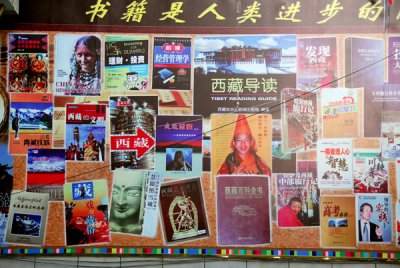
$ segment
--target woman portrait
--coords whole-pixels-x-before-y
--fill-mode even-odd
[[[101,42],[99,38],[95,36],[83,36],[77,40],[71,60],[71,71],[68,84],[66,90],[66,94],[75,95],[82,95],[86,96],[95,95],[100,95],[101,87],[101,62],[100,58],[101,48]]]

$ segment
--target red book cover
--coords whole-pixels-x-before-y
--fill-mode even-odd
[[[282,110],[282,142],[284,152],[294,152],[306,150],[316,147],[316,142],[318,138],[317,105],[315,93],[287,88],[282,90],[283,109]]]
[[[65,172],[66,168],[65,161],[65,154],[64,149],[28,149],[27,166],[27,181],[26,179],[27,190],[31,192],[35,192],[48,193],[51,201],[62,201],[64,197],[63,194],[63,187],[65,180]]]
[[[324,37],[322,38],[298,38],[297,77],[297,88],[304,90],[313,90],[317,88],[332,88],[337,87],[337,42],[336,37]]]
[[[95,180],[91,181],[68,183],[64,185],[65,218],[66,234],[66,240],[67,246],[76,245],[85,245],[99,243],[105,243],[110,242],[108,212],[108,199],[107,180]]]

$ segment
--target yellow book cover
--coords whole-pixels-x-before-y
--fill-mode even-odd
[[[320,227],[321,247],[327,247],[332,248],[336,247],[345,248],[351,248],[356,247],[356,236],[355,203],[355,198],[352,196],[320,196]]]

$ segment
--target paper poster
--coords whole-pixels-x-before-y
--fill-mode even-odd
[[[158,97],[150,95],[135,96],[114,96],[110,97],[110,132],[111,170],[118,169],[145,169],[149,170],[154,169],[155,153],[155,130],[156,116],[158,113]]]
[[[381,110],[382,112],[383,103],[380,99],[384,90],[385,70],[385,64],[383,60],[385,56],[384,40],[382,38],[378,39],[359,37],[345,37],[345,55],[344,59],[345,63],[345,74],[350,74],[345,76],[345,86],[348,88],[363,88],[364,98],[364,104],[367,109],[360,109],[364,114],[363,124],[364,134],[365,137],[375,137],[379,136],[380,130]],[[392,57],[388,57],[388,62]]]
[[[400,244],[400,203],[396,203],[396,245],[399,246]]]
[[[55,46],[54,51],[55,55],[54,74],[54,87],[53,91],[55,96],[101,96],[102,81],[101,70],[103,64],[101,58],[101,39],[98,35],[68,34],[57,34],[55,37]]]
[[[169,182],[161,184],[160,197],[160,206],[164,240],[167,245],[185,241],[207,237],[209,236],[209,232],[204,201],[200,179],[200,178],[189,179]]]
[[[393,242],[392,235],[392,230],[393,226],[392,217],[392,198],[390,195],[380,194],[371,195],[365,194],[356,196],[356,201],[357,221],[358,225],[357,230],[357,239],[359,243],[380,243],[384,242],[389,243]]]
[[[355,198],[352,196],[321,196],[320,199],[321,207],[320,205],[321,223],[320,231],[321,241],[321,247],[340,248],[352,248],[356,247],[356,218],[357,210],[355,210]]]
[[[203,136],[202,121],[202,116],[164,116],[157,116],[156,139],[156,169],[163,174],[164,177],[171,178],[185,178],[197,176],[201,176],[202,172],[202,140]]]
[[[311,91],[320,88],[333,88],[337,86],[337,42],[336,37],[324,37],[322,38],[298,38],[297,77],[297,88],[304,90]]]
[[[322,119],[322,138],[354,138],[362,136],[363,130],[363,106],[362,89],[356,88],[337,88],[333,89],[329,88],[325,88],[320,91],[320,111]]]
[[[54,201],[60,201],[64,200],[63,193],[63,187],[65,180],[66,165],[65,162],[65,151],[62,149],[28,149],[27,164],[27,179],[26,183],[27,191],[32,192],[49,193],[49,200]]]
[[[400,157],[400,111],[385,111],[382,113],[381,134],[381,148],[382,156],[385,160],[392,161]]]
[[[212,114],[211,119],[211,127],[214,131],[211,132],[212,148],[212,155],[211,188],[215,183],[215,175],[245,175],[254,174],[271,176],[272,152],[271,142],[272,136],[271,130],[272,126],[271,114],[259,114],[255,115],[245,114]]]
[[[110,214],[110,231],[120,233],[154,237],[156,235],[158,219],[158,204],[161,182],[162,178],[160,173],[152,172],[125,170],[117,169],[114,174],[114,178]]]
[[[217,195],[217,243],[220,245],[253,245],[266,244],[271,242],[271,228],[269,192],[269,176],[236,176],[222,175],[216,177],[217,185],[216,189]]]
[[[39,93],[35,94],[25,93],[11,93],[10,98],[9,136],[9,154],[27,154],[29,148],[39,149],[40,148],[52,148],[52,143],[53,99],[52,94],[46,93]]]
[[[394,55],[390,57],[389,57],[387,62],[388,72],[388,79],[389,83],[395,84],[399,84],[400,82],[400,58],[398,54],[400,51],[400,36],[389,36],[388,39],[388,55]]]
[[[18,92],[41,93],[48,92],[49,78],[48,74],[49,70],[49,59],[48,38],[48,34],[24,34],[10,33],[8,36],[8,86],[9,92]]]
[[[152,89],[161,89],[190,90],[191,80],[191,38],[179,37],[154,37],[153,60],[153,68]]]
[[[108,212],[108,199],[107,180],[95,180],[93,181],[82,181],[70,183],[66,183],[64,186],[64,204],[65,214],[66,240],[67,246],[76,245],[85,245],[110,242]]]
[[[13,173],[14,161],[14,157],[13,157],[7,153],[8,149],[7,143],[4,142],[4,138],[0,140],[0,178],[1,176],[0,183],[0,246],[4,244],[5,240],[8,217],[9,208],[10,204],[11,192],[13,187],[14,175],[13,177],[14,171]]]
[[[315,226],[319,226],[319,200],[320,192],[318,186],[317,179],[313,172],[300,172],[296,173],[278,173],[274,174],[276,181],[277,208],[278,210],[277,215],[278,227],[296,227]]]
[[[352,160],[353,162],[352,143],[351,139],[320,139],[317,144],[318,162],[318,185],[320,189],[352,189],[353,185]]]
[[[66,108],[65,147],[66,161],[78,161],[101,162],[106,160],[105,144],[107,116],[106,113],[106,104],[67,104]]]
[[[367,138],[361,139],[354,140],[353,145],[353,167],[354,189],[354,193],[389,193],[389,162],[384,160],[381,152],[380,139],[374,138]]]
[[[10,208],[8,217],[8,221],[6,237],[6,242],[11,243],[35,245],[43,245],[48,215],[48,207],[49,195],[45,193],[33,193],[15,190],[11,195]]]
[[[296,70],[297,48],[296,35],[222,35],[218,36],[203,36],[194,38],[194,114],[202,115],[209,118],[211,113],[272,113],[274,118],[281,118],[280,109],[269,109],[281,104],[281,88],[296,88]]]
[[[308,93],[303,91],[286,88],[282,90],[282,99],[284,102],[282,108],[282,149],[284,153],[291,152],[304,151],[315,148],[319,130],[317,116],[317,107],[316,94],[312,92]]]
[[[121,35],[122,36],[112,35],[108,36],[105,36],[105,56],[104,79],[105,89],[111,92],[122,91],[141,91],[149,89],[149,50],[149,38],[145,36]]]

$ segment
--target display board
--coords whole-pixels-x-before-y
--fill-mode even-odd
[[[239,35],[223,28],[205,33],[169,33],[112,31],[54,31],[50,23],[47,30],[2,30],[1,92],[3,106],[0,145],[1,193],[0,241],[2,254],[165,254],[262,256],[397,259],[399,242],[398,183],[400,164],[400,85],[398,81],[400,35],[379,32],[367,34],[359,33],[332,32],[326,34],[288,33],[289,27],[280,32],[253,34],[243,26]],[[205,10],[215,15],[217,5]]]

